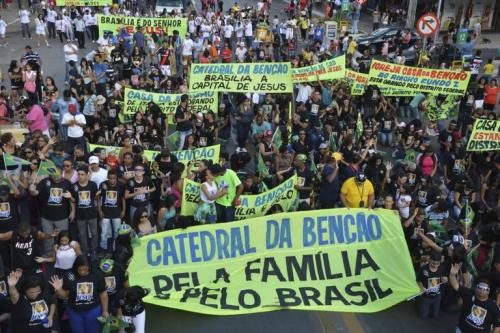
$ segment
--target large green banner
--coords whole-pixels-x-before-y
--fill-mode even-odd
[[[208,91],[239,92],[243,93],[247,92],[270,93],[289,93],[293,92],[293,87],[291,75],[291,64],[288,61],[279,63],[244,63],[212,64],[192,64],[189,82],[189,92]]]
[[[161,306],[214,315],[233,315],[287,309],[350,312],[375,312],[383,310],[419,293],[414,271],[402,229],[399,215],[392,210],[344,209],[332,209],[278,214],[221,224],[208,224],[149,235],[140,239],[128,270],[131,285],[139,285],[151,289],[151,293],[145,298],[145,302]]]
[[[165,94],[148,92],[140,90],[125,88],[124,107],[124,114],[134,114],[138,112],[146,113],[148,102],[153,102],[159,106],[160,108],[168,117],[169,124],[173,124],[173,119],[177,106],[179,105],[182,94]],[[204,91],[206,92],[191,93],[189,96],[188,108],[191,112],[196,113],[200,112],[205,113],[211,110],[216,113],[218,110],[218,94],[212,91]]]
[[[292,69],[292,79],[294,83],[309,82],[320,80],[328,80],[341,79],[345,77],[345,54],[337,57],[314,65]]]
[[[427,92],[435,94],[457,95],[461,95],[465,94],[471,76],[471,72],[447,70],[442,70],[427,68],[419,68],[372,60],[368,80],[368,84],[373,84],[382,87],[390,87],[399,89],[412,91],[415,95],[419,92]]]
[[[187,18],[179,17],[155,17],[157,18],[144,17],[105,15],[98,14],[98,21],[99,35],[104,36],[106,32],[113,32],[116,36],[123,28],[130,34],[137,32],[137,27],[143,27],[143,33],[147,35],[163,33],[171,37],[176,30],[180,36],[184,36],[187,31]]]
[[[212,161],[214,164],[219,162],[220,149],[220,145],[212,145],[214,146],[202,147],[190,150],[171,151],[171,154],[175,155],[180,163],[187,164],[190,162],[195,164],[192,166],[197,167],[196,162],[204,159]],[[107,154],[112,151],[118,156],[120,153],[121,148],[114,146],[109,146],[93,144],[89,144],[89,151],[92,151],[96,148],[101,148],[105,150]],[[153,161],[160,151],[152,150],[144,150],[143,156],[146,157],[148,161]]]
[[[56,6],[65,6],[86,7],[102,7],[108,5],[109,7],[112,3],[112,0],[56,0]]]
[[[240,205],[236,207],[235,216],[236,220],[244,219],[262,216],[266,215],[272,206],[279,204],[283,211],[290,211],[294,204],[297,198],[297,191],[295,188],[297,181],[297,176],[295,175],[279,185],[265,192],[255,195],[240,195]],[[199,203],[200,191],[201,184],[184,178],[183,193],[183,197],[181,211],[181,215],[191,216],[194,215]]]
[[[485,151],[500,150],[500,121],[498,120],[477,119],[474,123],[472,132],[467,145],[467,151]]]

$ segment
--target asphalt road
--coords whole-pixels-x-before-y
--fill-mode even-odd
[[[363,314],[297,311],[286,310],[257,314],[222,317],[205,315],[151,306],[147,307],[147,333],[177,332],[188,333],[238,332],[243,333],[249,332],[256,333],[266,332],[281,333],[320,333],[333,332],[342,333],[347,332],[351,333],[370,332],[377,333],[396,332],[407,333],[420,332],[454,332],[454,327],[457,321],[457,314],[443,314],[437,319],[423,321],[417,318],[414,302],[405,302],[385,311],[373,314]],[[5,85],[8,81],[6,72],[11,59],[19,59],[24,53],[24,45],[32,45],[40,55],[44,65],[44,76],[53,76],[59,88],[64,90],[64,70],[62,44],[57,40],[51,41],[52,48],[42,47],[36,49],[36,40],[23,40],[20,31],[20,24],[17,20],[17,11],[10,9],[0,13],[2,17],[9,25],[7,29],[9,47],[0,47],[0,64],[3,74]],[[288,4],[286,0],[274,0],[272,8],[272,15],[276,14],[281,15]],[[360,30],[370,31],[371,21],[367,16],[360,23]],[[86,49],[80,52],[81,57],[91,51],[95,46],[87,42]],[[495,49],[483,50],[485,58],[495,55]],[[225,8],[230,7],[234,1],[226,1]],[[319,15],[322,11],[315,9],[314,14]]]

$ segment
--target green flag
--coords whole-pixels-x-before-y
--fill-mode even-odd
[[[3,157],[5,166],[7,167],[11,166],[26,165],[30,165],[31,163],[29,161],[25,160],[13,155],[7,153],[3,153]]]
[[[106,318],[102,317],[98,317],[97,320],[105,325],[103,325],[102,333],[109,333],[115,331],[117,331],[123,328],[129,327],[129,324],[125,322],[119,318],[115,316],[110,316]]]
[[[61,172],[59,168],[50,160],[43,160],[40,164],[38,172],[38,176],[49,175],[56,177],[60,177],[61,176]]]
[[[334,152],[337,151],[337,143],[336,136],[333,131],[332,133],[331,131],[329,138],[329,145],[330,151]]]
[[[477,257],[479,244],[470,250],[466,257],[467,270],[475,277],[477,277],[478,272],[474,262]]]
[[[177,141],[178,141],[180,137],[180,133],[176,131],[174,132],[168,136],[168,144],[170,148],[170,149],[175,150],[177,149]]]
[[[358,113],[356,124],[356,131],[355,136],[356,134],[356,139],[358,139],[362,136],[363,130],[363,124],[362,120],[361,113]]]
[[[264,162],[261,154],[259,153],[257,153],[258,157],[257,171],[259,172],[259,175],[265,178],[266,178],[269,176],[269,172]]]
[[[277,149],[278,149],[278,151],[282,144],[282,135],[279,127],[277,127],[273,135],[272,140],[274,144],[275,144]]]

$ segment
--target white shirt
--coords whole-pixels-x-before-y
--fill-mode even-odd
[[[86,26],[89,26],[90,24],[90,18],[91,18],[90,14],[87,14],[83,15],[83,21],[84,21]]]
[[[229,24],[224,27],[224,37],[229,39],[230,37],[231,39],[234,29],[232,25]]]
[[[1,30],[5,31],[7,26],[6,22],[2,19],[0,19],[0,30]]]
[[[90,16],[89,21],[89,25],[98,25],[98,22],[97,15],[93,14],[95,15]]]
[[[102,168],[98,168],[100,169],[96,172],[97,171],[91,171],[90,174],[90,180],[97,184],[98,189],[100,185],[100,184],[108,179],[107,178],[108,171]]]
[[[182,55],[185,56],[192,56],[192,53],[194,44],[193,40],[189,38],[190,39],[185,39],[183,43],[182,44]]]
[[[296,99],[296,102],[301,102],[306,103],[310,96],[311,96],[312,90],[311,86],[310,86],[306,84],[298,84],[298,91]]]
[[[30,14],[28,10],[20,10],[19,13],[20,21],[22,24],[26,24],[30,23]]]
[[[62,120],[62,124],[69,124],[70,120],[74,120],[78,123],[82,124],[86,124],[85,116],[83,114],[79,113],[73,115],[69,112],[68,112],[66,113],[65,113]],[[73,138],[79,138],[84,136],[83,128],[77,125],[69,125],[71,126],[67,126],[67,133],[68,137]]]
[[[211,186],[208,182],[205,182],[201,185],[205,185],[207,192],[209,192],[212,197],[216,195],[218,191],[217,185],[216,185],[215,181],[213,181]],[[212,203],[216,201],[214,200],[209,200],[205,194],[201,189],[200,192],[200,200],[206,203]]]
[[[68,62],[72,60],[76,62],[78,62],[78,49],[75,44],[70,43],[66,43],[63,48],[65,56],[65,62]]]
[[[86,25],[85,27],[85,23],[83,19],[76,19],[74,22],[75,26],[75,30],[81,32],[85,31]]]
[[[252,37],[253,35],[253,27],[251,22],[248,22],[245,26],[245,36],[248,37]]]
[[[48,8],[47,15],[47,21],[50,22],[55,23],[56,21],[57,14],[55,10],[49,9]]]
[[[235,55],[238,61],[240,62],[244,62],[247,51],[248,50],[244,47],[238,47],[235,52]]]

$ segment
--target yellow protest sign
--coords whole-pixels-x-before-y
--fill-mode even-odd
[[[269,211],[272,206],[276,205],[280,205],[283,211],[290,211],[297,197],[297,191],[294,187],[297,181],[297,176],[295,175],[279,185],[265,192],[255,195],[240,195],[240,205],[236,207],[235,214],[235,219],[238,220],[256,217],[263,216]],[[181,211],[181,215],[191,216],[194,215],[199,202],[200,184],[196,182],[185,179],[184,182],[183,197]]]
[[[467,145],[467,151],[485,151],[500,150],[500,120],[476,119],[473,125],[473,129]]]
[[[112,0],[56,0],[56,6],[65,6],[86,7],[94,7],[111,6],[112,4]]]
[[[148,92],[140,90],[125,88],[124,105],[123,109],[125,114],[134,114],[138,112],[145,112],[149,102],[153,102],[159,106],[163,113],[165,113],[168,117],[169,124],[173,124],[173,119],[177,106],[179,105],[182,94],[165,94]],[[206,91],[202,92],[194,93],[189,94],[188,109],[194,113],[200,112],[205,113],[209,111],[217,112],[218,108],[218,94],[212,91]]]
[[[398,215],[393,211],[382,209],[377,210],[359,209],[332,209],[278,214],[222,224],[208,224],[150,235],[140,238],[128,270],[131,285],[139,285],[152,289],[144,301],[155,305],[214,315],[231,315],[287,309],[350,312],[374,312],[383,310],[419,293],[414,271]]]
[[[219,162],[220,149],[220,145],[212,145],[214,146],[202,147],[191,150],[171,151],[171,154],[175,155],[180,163],[187,164],[190,162],[194,163],[193,167],[196,167],[196,162],[204,159],[212,161],[214,164]],[[118,156],[122,147],[109,146],[92,144],[88,144],[89,148],[89,151],[93,151],[96,148],[101,148],[105,150],[108,155],[109,152],[113,152]],[[144,150],[143,156],[146,157],[148,161],[153,161],[160,151],[152,150]]]
[[[284,93],[292,93],[293,87],[291,76],[291,63],[280,62],[282,63],[250,63],[208,64],[192,64],[190,73],[189,88],[189,92],[204,91],[215,91],[233,92]]]
[[[415,91],[415,93],[422,92],[428,92],[436,94],[459,95],[465,94],[472,72],[433,69],[427,68],[419,68],[395,64],[372,60],[369,73],[368,84],[373,84],[382,87],[390,87],[398,89]]]
[[[295,83],[307,82],[311,82],[319,80],[328,80],[341,79],[345,77],[345,55],[341,55],[332,59],[314,65],[292,69],[292,81]]]
[[[345,74],[346,74],[346,78],[351,82],[351,95],[356,96],[365,94],[364,93],[365,87],[368,80],[368,74],[361,73],[348,69],[346,69]]]
[[[115,36],[124,28],[127,32],[127,33],[132,34],[136,32],[138,27],[143,27],[143,33],[147,35],[153,34],[159,34],[164,33],[171,37],[176,30],[180,36],[184,36],[187,31],[187,18],[179,17],[160,17],[154,18],[144,17],[105,15],[98,14],[98,20],[99,36],[104,36],[106,32],[112,32]]]

